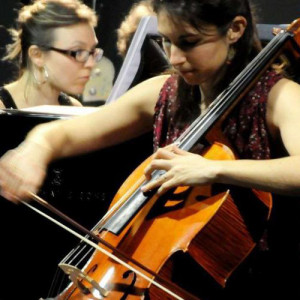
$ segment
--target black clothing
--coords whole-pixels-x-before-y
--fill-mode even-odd
[[[6,108],[13,109],[17,109],[17,107],[10,93],[3,87],[1,88],[0,89],[0,99],[3,103]],[[62,93],[59,96],[58,101],[60,105],[72,106],[72,103],[70,99],[66,94]]]

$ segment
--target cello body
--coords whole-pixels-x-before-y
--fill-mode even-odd
[[[190,272],[183,267],[178,268],[174,259],[179,252],[187,256],[200,268],[206,271],[219,285],[224,286],[228,277],[243,261],[255,246],[270,212],[271,206],[271,196],[267,193],[245,193],[253,199],[239,199],[240,203],[236,202],[227,187],[201,186],[203,187],[179,187],[174,191],[158,199],[155,194],[122,231],[121,235],[116,235],[106,230],[96,233],[103,239],[156,273],[174,282],[174,273]],[[79,275],[74,269],[63,266],[70,275],[77,277],[57,299],[65,299],[122,299],[174,299],[163,291],[110,258],[99,252],[95,251],[89,262]],[[130,197],[133,184],[141,177],[149,158],[133,172],[120,188],[113,201],[112,205],[118,202],[125,194]],[[227,146],[216,142],[202,155],[209,159],[234,159],[234,155]],[[184,299],[189,299],[179,291],[178,294]],[[102,289],[108,293],[104,296],[100,294]],[[190,293],[195,294],[192,286]],[[260,233],[257,229],[259,223]],[[121,200],[126,202],[126,198]],[[92,282],[89,278],[93,278]]]

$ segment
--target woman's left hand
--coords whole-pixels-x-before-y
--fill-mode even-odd
[[[206,159],[200,155],[191,153],[180,149],[174,145],[170,145],[160,149],[155,153],[152,161],[145,170],[145,175],[148,181],[151,179],[151,175],[154,170],[165,170],[166,172],[156,180],[151,181],[142,188],[142,192],[146,192],[158,188],[157,194],[162,194],[172,188],[179,186],[193,186],[213,183],[215,181],[217,172],[216,161]]]

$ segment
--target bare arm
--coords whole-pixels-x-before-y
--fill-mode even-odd
[[[272,89],[269,96],[267,111],[267,120],[269,128],[277,142],[283,144],[290,156],[278,159],[264,160],[246,160],[242,159],[233,161],[215,161],[206,159],[198,155],[186,152],[179,149],[174,146],[170,148],[162,149],[156,154],[157,159],[152,162],[146,170],[146,175],[149,179],[151,172],[155,169],[161,169],[166,170],[166,175],[155,182],[149,183],[145,190],[154,189],[152,188],[161,186],[158,193],[163,193],[170,188],[180,185],[194,185],[216,183],[221,183],[237,185],[251,188],[255,188],[282,194],[295,195],[300,195],[300,85],[288,80],[284,79],[278,82]]]
[[[96,112],[69,120],[54,122],[39,126],[29,133],[27,140],[36,142],[40,139],[53,149],[51,160],[62,157],[84,153],[116,144],[127,140],[142,134],[152,129],[152,123],[155,104],[158,98],[159,92],[167,76],[161,76],[150,79],[133,88],[116,101],[108,105],[102,106]]]
[[[0,100],[0,109],[5,109],[6,108],[3,103],[1,99]]]
[[[44,179],[48,164],[55,159],[84,153],[116,144],[132,138],[152,129],[152,120],[155,104],[158,98],[159,92],[167,77],[165,76],[160,76],[146,81],[130,90],[114,103],[100,107],[96,112],[67,120],[61,120],[39,125],[29,132],[28,136],[20,146],[13,150],[7,152],[0,160],[0,176],[1,194],[8,199],[13,201],[17,201],[17,199],[26,197],[28,191],[37,192]]]
[[[278,144],[282,143],[290,156],[283,158],[261,161],[254,161],[242,160],[237,164],[228,168],[223,168],[222,174],[221,178],[225,181],[230,181],[237,184],[256,187],[266,190],[283,194],[300,195],[300,85],[288,80],[284,79],[276,84],[272,89],[269,96],[267,111],[267,119],[270,130],[273,134]]]

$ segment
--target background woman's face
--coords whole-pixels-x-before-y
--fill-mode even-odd
[[[73,95],[82,93],[86,84],[89,79],[94,63],[93,59],[91,55],[86,63],[77,62],[73,57],[54,51],[49,51],[47,54],[46,65],[49,75],[49,79],[52,86],[59,90]],[[92,51],[96,46],[98,41],[97,40],[93,27],[86,23],[80,23],[78,24],[55,29],[54,36],[54,41],[51,46],[61,49],[68,50],[85,50]]]

